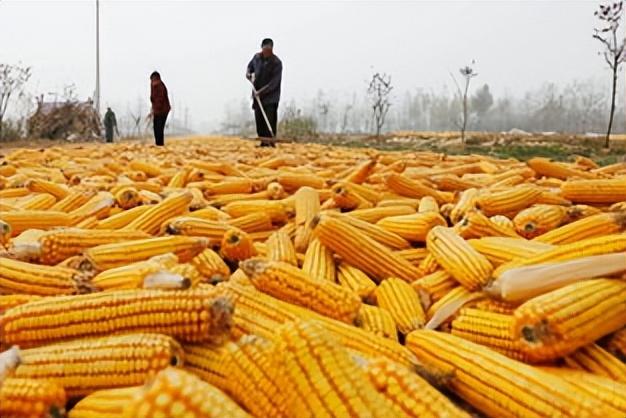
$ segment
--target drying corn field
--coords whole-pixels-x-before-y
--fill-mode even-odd
[[[215,417],[532,417],[626,417],[626,163],[601,166],[583,156],[568,164],[537,157],[525,162],[473,155],[448,156],[431,152],[389,152],[308,144],[279,144],[276,149],[256,148],[252,142],[234,138],[208,137],[170,140],[166,148],[130,143],[7,150],[0,158],[0,416],[4,418]]]

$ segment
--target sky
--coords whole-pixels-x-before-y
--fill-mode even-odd
[[[140,107],[147,114],[149,110],[149,73],[157,69],[168,87],[175,114],[181,118],[186,108],[195,129],[203,130],[216,129],[223,117],[225,107],[249,98],[250,90],[244,75],[246,65],[265,37],[274,38],[275,52],[283,62],[283,100],[304,100],[314,97],[321,88],[340,96],[364,91],[373,71],[391,73],[396,92],[409,91],[419,88],[454,88],[449,74],[475,59],[479,83],[488,83],[495,95],[506,93],[517,95],[548,82],[564,84],[575,79],[610,78],[602,58],[597,55],[599,43],[590,36],[596,23],[593,13],[599,2],[591,0],[581,1],[285,1],[115,1],[100,0],[101,104],[112,106],[119,115]],[[73,83],[80,98],[92,96],[95,85],[95,0],[56,1],[0,0],[0,62],[31,65],[33,74],[28,86],[31,93],[62,92],[63,87]]]

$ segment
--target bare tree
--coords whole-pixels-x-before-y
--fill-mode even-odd
[[[461,141],[464,146],[465,144],[465,134],[467,126],[469,113],[468,108],[468,93],[471,79],[478,75],[473,68],[468,65],[459,69],[460,74],[464,77],[464,86],[463,90],[452,73],[450,74],[456,86],[457,90],[458,97],[462,104],[462,119],[460,129],[461,127]],[[475,61],[472,61],[471,65],[475,64]]]
[[[373,75],[368,88],[367,93],[370,99],[376,131],[376,136],[379,137],[381,130],[384,125],[387,114],[391,105],[390,100],[390,94],[393,88],[391,84],[391,76],[386,74],[381,74],[377,72]]]
[[[7,111],[11,98],[16,95],[19,97],[23,94],[23,87],[29,79],[31,75],[31,67],[22,67],[18,65],[2,64],[0,62],[0,140],[2,137],[2,133],[3,121]]]
[[[623,10],[623,1],[619,1],[604,5],[600,5],[598,10],[593,14],[600,20],[601,27],[594,29],[593,38],[599,40],[603,45],[603,50],[602,54],[605,60],[612,72],[612,87],[611,104],[608,127],[605,142],[605,148],[609,148],[610,142],[610,136],[612,128],[615,108],[615,102],[617,81],[619,68],[622,62],[626,61],[626,54],[625,47],[626,39],[618,40],[618,32]]]

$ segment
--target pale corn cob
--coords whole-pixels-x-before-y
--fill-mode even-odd
[[[614,204],[609,207],[609,210],[613,212],[626,211],[626,201],[621,201],[623,202],[618,202]]]
[[[280,183],[276,182],[271,182],[267,185],[266,189],[268,193],[271,200],[279,200],[284,198],[288,196],[288,195],[284,188]]]
[[[292,242],[289,237],[289,235],[284,231],[280,230],[271,234],[266,241],[267,251],[267,257],[269,260],[283,262],[294,266],[298,266],[298,262],[295,249]]]
[[[138,193],[141,205],[148,205],[155,206],[159,204],[163,201],[163,197],[159,194],[152,192],[148,190],[140,190]]]
[[[57,201],[57,200],[53,195],[45,193],[37,193],[24,198],[19,200],[15,205],[16,209],[21,210],[46,210],[51,208]]]
[[[58,211],[42,210],[22,210],[18,211],[6,211],[0,212],[0,219],[11,227],[11,232],[12,236],[16,236],[28,229],[34,229],[47,230],[52,228],[69,226],[73,221],[73,217],[67,213]]]
[[[154,256],[167,253],[173,253],[178,256],[180,262],[187,262],[206,248],[209,242],[206,238],[198,237],[174,236],[161,237],[138,240],[120,242],[111,244],[105,244],[88,249],[84,253],[87,259],[95,269],[101,271],[122,266],[129,263],[145,260]]]
[[[622,328],[613,334],[609,337],[606,343],[606,347],[608,351],[619,358],[624,362],[626,362],[626,328]]]
[[[375,306],[363,304],[359,312],[357,323],[359,327],[376,335],[398,341],[398,332],[395,321],[390,313],[385,309]]]
[[[469,210],[459,223],[455,227],[461,237],[465,239],[486,237],[487,236],[498,236],[515,238],[519,236],[513,229],[513,231],[509,228],[503,227],[496,223],[477,210]]]
[[[96,227],[99,221],[97,217],[95,216],[92,216],[85,218],[79,222],[73,224],[74,227],[79,229],[88,230],[95,228]]]
[[[199,218],[208,220],[221,221],[228,221],[232,218],[227,214],[216,208],[211,206],[206,207],[201,209],[196,210],[185,215],[185,216],[190,217]],[[246,223],[252,218],[247,218],[244,223]],[[266,216],[265,214],[261,214],[262,218]],[[255,220],[259,217],[254,216]]]
[[[179,287],[174,288],[182,288],[195,287],[203,283],[207,284],[207,280],[197,269],[192,263],[182,263],[180,264],[176,264],[166,271],[160,272],[154,277],[148,277],[148,284],[144,283],[144,287],[145,289],[147,284],[148,288],[165,288],[165,284],[175,286],[180,283]],[[153,282],[157,282],[153,286]],[[161,283],[163,280],[165,283]]]
[[[386,310],[391,314],[400,332],[406,334],[416,329],[422,328],[425,323],[425,314],[418,295],[411,285],[400,279],[392,278],[388,278],[380,283],[374,293],[377,306]]]
[[[596,344],[591,344],[580,348],[572,353],[564,357],[564,362],[568,367],[586,371],[590,373],[606,377],[613,380],[626,384],[626,364],[623,363],[616,357]]]
[[[68,418],[118,418],[123,414],[124,408],[137,394],[143,388],[140,386],[133,386],[120,388],[102,390],[94,392],[85,397],[73,406],[69,413]]]
[[[426,312],[426,316],[429,322],[437,315],[440,317],[445,317],[445,320],[437,320],[438,323],[444,323],[454,315],[462,307],[474,299],[473,297],[474,293],[470,292],[464,286],[456,286],[450,290],[437,301],[429,306]],[[430,323],[431,327],[434,324]]]
[[[258,259],[251,259],[243,262],[241,268],[251,280],[255,287],[263,292],[291,303],[303,306],[321,314],[351,324],[355,319],[362,302],[355,294],[332,282],[309,276],[294,266],[281,262]]]
[[[491,277],[493,267],[487,258],[478,252],[462,238],[450,229],[436,225],[429,233],[427,239],[427,248],[441,266],[453,277],[464,286],[470,290],[475,290],[485,285]]]
[[[320,208],[320,201],[319,194],[315,189],[308,187],[301,187],[295,194],[295,215],[296,233],[294,243],[296,250],[300,252],[304,252],[311,241],[312,231],[310,224],[314,217],[319,214]]]
[[[422,213],[426,212],[430,212],[430,211],[439,213],[439,206],[436,200],[436,199],[431,196],[426,196],[420,199],[418,208],[418,212]]]
[[[424,242],[428,233],[436,225],[444,226],[448,225],[445,219],[435,211],[428,211],[414,214],[389,217],[383,218],[375,224],[386,230],[396,234],[407,240],[417,242]]]
[[[563,197],[577,203],[601,203],[610,204],[626,200],[626,180],[623,178],[615,178],[613,179],[583,180],[570,180],[565,182],[561,185],[561,189]]]
[[[230,269],[218,254],[214,251],[210,249],[206,249],[191,260],[191,264],[211,283],[215,283],[227,280],[230,275]]]
[[[191,170],[190,168],[184,168],[176,172],[167,185],[168,187],[177,188],[184,188],[187,182],[187,179]]]
[[[411,283],[411,285],[421,298],[423,306],[427,308],[432,304],[436,302],[446,295],[449,291],[458,286],[458,282],[447,272],[444,270],[437,270],[435,272],[425,276]]]
[[[7,258],[0,258],[0,293],[10,294],[12,293],[44,296],[51,295],[66,295],[91,292],[92,288],[86,277],[79,271],[69,268],[54,266],[44,266],[20,261]]]
[[[359,296],[363,300],[368,300],[376,289],[376,283],[370,279],[368,275],[361,270],[346,263],[342,262],[338,267],[337,274],[337,280],[340,285],[350,290]]]
[[[366,222],[375,223],[384,218],[392,216],[408,215],[416,213],[416,208],[408,205],[399,205],[395,206],[376,207],[369,209],[358,209],[347,213],[347,216],[351,216]]]
[[[517,232],[525,238],[530,239],[539,236],[560,226],[568,220],[568,209],[562,206],[554,205],[535,205],[519,212],[513,220]]]
[[[181,369],[169,367],[159,372],[153,380],[147,383],[143,389],[137,392],[124,409],[122,418],[148,418],[157,417],[180,418],[215,418],[219,417],[240,418],[251,417],[232,400],[217,388],[201,380],[192,374]]]
[[[430,196],[436,199],[438,203],[447,203],[453,201],[453,194],[449,192],[438,191],[428,186],[421,181],[416,179],[410,179],[400,174],[392,173],[386,178],[386,185],[393,191],[403,196],[414,198],[421,198],[425,196]]]
[[[310,243],[304,256],[304,260],[302,266],[302,270],[310,276],[309,277],[327,280],[331,282],[335,282],[336,276],[336,270],[335,263],[332,252],[318,240],[314,239]]]
[[[383,245],[376,241],[341,219],[327,216],[318,216],[314,222],[314,235],[326,246],[350,264],[362,270],[373,278],[379,281],[389,277],[397,277],[410,282],[421,276],[420,270],[401,257],[397,255]]]
[[[626,282],[619,280],[597,279],[575,283],[536,297],[524,303],[515,310],[513,331],[515,338],[523,342],[522,347],[532,361],[544,361],[570,354],[579,348],[615,331],[626,325]]]
[[[450,219],[453,224],[457,223],[464,217],[466,212],[476,208],[476,202],[478,195],[478,189],[474,188],[470,188],[462,192],[458,201],[452,209],[450,213]]]
[[[0,415],[4,418],[46,418],[58,416],[63,416],[65,411],[66,395],[63,387],[52,381],[48,380],[28,379],[12,377],[7,377],[0,385]]]
[[[147,260],[128,264],[118,267],[106,270],[98,274],[91,279],[91,284],[96,288],[102,291],[129,289],[135,289],[145,287],[148,277],[159,272],[169,270],[178,263],[178,257],[172,253],[168,253],[155,256]]]
[[[454,373],[447,386],[459,396],[488,417],[543,417],[548,416],[571,417],[593,417],[598,411],[599,403],[581,392],[575,392],[560,379],[531,366],[518,362],[482,346],[445,333],[428,330],[417,330],[407,336],[407,345],[423,363],[447,372],[451,369]]]
[[[515,233],[515,226],[512,220],[506,216],[502,215],[495,215],[489,218],[493,223],[494,223],[502,228],[503,228],[513,233]]]
[[[220,254],[226,259],[233,261],[241,261],[256,256],[257,252],[254,246],[250,235],[236,228],[230,228],[223,235],[220,246]]]
[[[477,251],[485,256],[494,266],[498,266],[504,263],[520,258],[533,256],[550,250],[556,247],[552,245],[534,241],[529,241],[521,238],[499,237],[482,237],[484,238],[468,240],[468,243]]]
[[[125,335],[87,339],[81,339],[63,343],[47,345],[43,347],[20,350],[20,363],[14,372],[15,377],[48,380],[52,380],[62,385],[69,397],[86,395],[97,390],[136,385],[141,384],[152,374],[171,365],[183,365],[183,350],[175,340],[168,336],[157,334],[129,334]]]
[[[231,226],[238,228],[246,232],[251,233],[249,232],[265,231],[273,229],[271,218],[267,214],[263,213],[253,213],[241,217],[227,220],[226,223]]]
[[[418,375],[388,360],[380,358],[368,362],[365,368],[368,380],[372,383],[378,392],[382,394],[396,406],[400,409],[405,417],[422,418],[426,417],[435,418],[445,417],[450,418],[470,418],[469,414],[460,409],[451,401]]]
[[[103,219],[98,221],[98,223],[93,229],[104,229],[115,230],[123,228],[135,219],[144,213],[152,207],[151,205],[144,205],[142,206],[138,206],[128,210],[123,211],[113,215],[111,215]]]
[[[534,241],[542,242],[550,244],[567,244],[594,237],[618,233],[626,228],[626,212],[612,212],[610,213],[601,213],[583,218],[547,232],[536,237]]]
[[[193,198],[192,194],[188,192],[183,192],[172,195],[156,205],[136,218],[124,227],[125,230],[134,230],[143,231],[152,234],[156,234],[159,230],[162,224],[167,220],[183,213],[187,210],[190,203]]]
[[[25,348],[38,346],[75,338],[103,336],[118,333],[141,332],[154,332],[172,336],[181,341],[191,342],[200,341],[221,341],[230,330],[233,307],[228,299],[221,297],[212,289],[198,289],[179,291],[141,290],[126,290],[75,296],[60,296],[52,298],[45,298],[17,306],[6,311],[0,319],[0,332],[3,336],[2,343],[7,346],[15,344]]]
[[[193,373],[208,383],[224,391],[228,392],[233,381],[231,374],[231,365],[226,362],[227,350],[226,345],[194,344],[186,344],[183,346],[184,352],[184,368]]]

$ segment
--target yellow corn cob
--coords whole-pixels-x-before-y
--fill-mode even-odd
[[[346,210],[373,208],[373,203],[368,200],[348,185],[344,183],[339,183],[334,185],[331,189],[333,193],[333,200],[338,208]]]
[[[221,221],[209,220],[187,216],[182,216],[171,219],[162,226],[162,230],[167,233],[173,235],[196,236],[208,238],[213,243],[219,243],[223,237],[227,230],[231,228],[227,223]]]
[[[45,193],[37,193],[19,200],[16,205],[16,208],[20,210],[46,210],[51,208],[57,201],[53,195]]]
[[[298,266],[298,262],[293,244],[288,235],[285,231],[279,230],[270,235],[266,242],[267,250],[267,257],[269,260],[283,262],[294,266]]]
[[[437,203],[447,203],[453,201],[453,194],[449,192],[444,192],[436,190],[428,186],[421,181],[416,179],[410,179],[400,174],[392,173],[387,177],[386,184],[391,190],[403,196],[414,198],[421,198],[425,196],[430,196],[436,199]]]
[[[493,267],[487,258],[478,252],[469,244],[453,231],[451,229],[440,226],[435,226],[429,233],[427,239],[427,248],[443,268],[445,270],[461,284],[470,290],[474,290],[478,289],[484,285],[490,280]]]
[[[90,216],[90,217],[85,218],[79,222],[73,224],[73,226],[79,229],[88,230],[95,228],[99,222],[98,218],[94,216]]]
[[[121,189],[115,193],[115,199],[118,206],[126,210],[134,207],[140,205],[141,201],[139,193],[133,186],[121,188]]]
[[[73,406],[68,415],[69,418],[118,418],[122,415],[124,408],[133,398],[141,390],[141,386],[128,387],[102,390],[94,392],[85,397]]]
[[[184,368],[193,373],[210,384],[224,391],[229,391],[229,385],[233,383],[231,366],[227,361],[227,350],[226,345],[190,344],[184,344]]]
[[[431,211],[434,212],[439,213],[439,206],[436,200],[431,196],[426,196],[421,199],[419,203],[418,212],[422,213]]]
[[[384,218],[392,216],[396,216],[413,214],[416,212],[416,208],[408,205],[400,205],[394,206],[377,207],[369,209],[358,209],[347,213],[347,215],[369,223],[375,223]]]
[[[368,275],[361,270],[346,263],[342,262],[339,266],[337,272],[337,280],[341,286],[350,290],[359,296],[363,300],[367,300],[373,293],[376,289],[376,283],[370,279]]]
[[[435,272],[425,276],[411,283],[412,288],[421,296],[422,304],[427,307],[436,302],[446,295],[449,291],[458,286],[458,282],[448,273],[444,270],[437,270]]]
[[[51,381],[45,380],[28,379],[8,377],[0,385],[0,415],[4,418],[43,418],[63,416],[65,410],[66,396],[64,388]]]
[[[610,336],[607,342],[606,346],[609,352],[621,359],[624,362],[626,362],[626,328],[623,328]]]
[[[286,191],[291,192],[298,190],[301,187],[310,187],[314,189],[323,189],[325,186],[325,180],[322,178],[315,175],[307,174],[282,172],[282,173],[278,175],[277,180],[285,189]]]
[[[148,179],[147,174],[141,171],[125,171],[122,175],[133,181],[138,182],[144,182]]]
[[[374,158],[363,162],[354,168],[349,171],[344,179],[345,180],[356,184],[360,184],[364,183],[375,168],[378,161]]]
[[[309,276],[298,268],[282,262],[262,260],[257,258],[244,261],[241,265],[242,269],[251,280],[256,288],[266,293],[291,303],[306,307],[326,316],[349,323],[353,322],[361,305],[361,301],[355,294],[332,282]]]
[[[20,363],[14,372],[15,376],[21,378],[52,380],[62,385],[68,396],[83,396],[97,390],[136,385],[141,384],[152,374],[171,365],[183,365],[183,351],[179,344],[170,337],[158,334],[129,334],[92,339],[83,339],[20,351]]]
[[[422,275],[419,269],[381,244],[341,219],[327,216],[318,216],[314,222],[314,234],[323,244],[350,264],[362,270],[373,278],[379,281],[389,277],[397,277],[410,282],[416,279]]]
[[[55,198],[55,200],[60,200],[66,197],[69,193],[69,191],[65,185],[60,184],[40,179],[32,179],[27,181],[25,185],[31,192],[40,193],[47,193],[53,195]]]
[[[561,226],[568,218],[568,209],[562,206],[554,205],[536,205],[523,210],[517,214],[513,221],[516,229],[519,234],[528,239],[531,239]]]
[[[308,187],[301,187],[295,194],[295,214],[296,234],[294,240],[294,244],[297,251],[304,252],[311,241],[312,230],[310,224],[314,217],[319,214],[320,208],[320,201],[319,194],[315,189]]]
[[[247,233],[235,228],[229,228],[224,234],[221,241],[220,250],[222,257],[234,261],[241,261],[255,256],[257,252],[254,246],[251,238]]]
[[[534,170],[537,174],[541,176],[557,178],[562,180],[566,180],[569,178],[582,178],[589,179],[598,178],[597,174],[574,168],[573,166],[565,163],[561,163],[549,160],[548,158],[536,157],[527,161],[528,166]]]
[[[191,263],[204,277],[208,279],[209,283],[215,283],[227,280],[230,275],[230,269],[218,254],[214,251],[210,249],[206,249],[191,260]]]
[[[128,241],[102,245],[88,249],[84,253],[88,260],[95,269],[100,271],[147,259],[154,256],[167,253],[174,253],[179,257],[179,261],[184,263],[190,260],[206,248],[208,244],[208,239],[199,237],[171,236]]]
[[[216,208],[211,206],[206,207],[201,209],[196,210],[185,215],[185,216],[204,219],[208,220],[219,221],[228,221],[231,219],[229,215]],[[265,218],[265,214],[261,214],[264,216]]]
[[[226,204],[222,209],[222,210],[234,218],[240,217],[252,213],[257,213],[259,212],[268,214],[273,222],[282,224],[286,222],[293,213],[293,210],[280,201],[270,200],[239,200]]]
[[[429,321],[440,311],[446,311],[446,320],[457,312],[462,306],[467,304],[471,300],[470,296],[474,294],[462,286],[456,286],[450,290],[437,301],[431,305],[426,312],[426,316]]]
[[[252,180],[245,178],[234,178],[230,179],[226,179],[222,181],[209,185],[205,190],[205,196],[232,194],[239,193],[247,194],[253,192],[253,185]]]
[[[74,296],[60,296],[52,298],[45,298],[17,306],[6,311],[0,319],[0,332],[3,336],[2,343],[7,346],[15,344],[25,348],[43,345],[75,338],[103,336],[118,333],[141,332],[154,332],[172,336],[181,341],[191,342],[200,341],[221,341],[229,331],[233,307],[228,299],[221,297],[211,288],[199,288],[180,291],[169,291],[136,289]]]
[[[267,214],[263,213],[253,213],[241,217],[228,220],[225,222],[230,226],[238,228],[246,232],[251,233],[249,232],[265,231],[273,229],[271,218]]]
[[[236,343],[228,343],[225,348],[228,367],[229,380],[231,389],[229,393],[239,404],[243,406],[255,416],[260,417],[287,417],[287,406],[284,394],[286,389],[278,385],[276,361],[272,356],[272,346],[268,341],[253,335],[243,337]]]
[[[332,337],[322,325],[315,322],[299,321],[285,325],[279,329],[276,351],[281,356],[275,356],[280,371],[277,375],[279,387],[283,389],[287,406],[291,416],[313,416],[318,417],[347,416],[394,417],[393,405],[384,399],[367,380],[364,371],[358,367],[347,351],[336,339]]]
[[[137,193],[139,194],[140,204],[143,205],[149,205],[154,206],[162,202],[163,200],[162,196],[154,192],[153,192],[146,190],[141,190]]]
[[[0,199],[5,199],[26,196],[30,194],[30,190],[24,187],[15,187],[11,186],[2,190],[0,190]]]
[[[540,367],[541,370],[564,380],[573,386],[578,390],[600,401],[609,407],[615,409],[626,415],[626,399],[623,395],[626,391],[626,385],[604,377],[577,370],[574,370],[562,367]]]
[[[614,204],[609,207],[609,210],[613,212],[626,211],[626,201],[622,201]]]
[[[90,217],[95,217],[98,219],[102,219],[107,217],[111,208],[115,205],[115,198],[110,192],[99,192],[82,205],[69,213],[74,219],[74,224],[78,223],[83,220]]]
[[[410,206],[417,210],[420,200],[418,199],[407,198],[399,196],[394,195],[388,198],[386,197],[382,200],[378,202],[376,206],[380,208],[392,206],[392,207],[399,206]]]
[[[260,192],[248,194],[243,194],[239,193],[210,196],[209,204],[214,207],[223,209],[229,204],[234,203],[229,210],[236,215],[226,214],[232,217],[239,217],[251,213],[256,213],[259,209],[252,209],[256,206],[252,202],[258,201],[267,202],[274,202],[268,192],[265,190]],[[269,208],[273,211],[273,221],[278,222],[275,218],[285,215],[281,212],[285,210],[280,206],[274,206]],[[245,205],[238,205],[242,201],[246,201]]]
[[[455,418],[469,418],[470,415],[457,407],[449,399],[434,388],[425,380],[415,373],[385,359],[377,359],[369,362],[366,367],[367,379],[373,384],[377,391],[383,395],[402,411],[404,417],[423,418],[427,417],[434,418],[444,417]]]
[[[491,216],[501,214],[515,213],[535,203],[542,193],[541,189],[528,185],[520,185],[522,186],[507,189],[500,191],[496,191],[479,193],[476,199],[476,207],[487,216]]]
[[[327,248],[318,240],[314,239],[310,243],[305,254],[302,266],[303,271],[313,278],[323,279],[331,282],[335,282],[336,276],[336,270],[335,263],[332,252]]]
[[[601,405],[581,392],[572,391],[570,386],[560,379],[533,367],[508,358],[490,349],[449,334],[428,330],[417,330],[407,336],[407,345],[424,364],[447,371],[451,369],[455,372],[447,386],[459,396],[488,417],[541,417],[552,416],[581,418],[597,416],[598,409]]]
[[[163,274],[167,275],[171,273],[175,276],[180,276],[182,279],[180,288],[195,287],[203,283],[207,282],[206,278],[201,274],[193,264],[189,263],[180,263],[182,264],[177,264],[168,269],[168,271],[163,273]],[[173,276],[171,280],[177,280]],[[175,285],[176,281],[174,281]]]
[[[427,235],[431,228],[437,225],[446,226],[447,224],[444,218],[435,211],[429,211],[408,215],[396,216],[384,218],[375,224],[386,230],[396,234],[407,240],[417,242],[421,242],[425,241]]]
[[[10,294],[4,295],[0,294],[0,316],[7,310],[13,307],[32,301],[37,300],[41,298],[41,296],[28,294]]]
[[[418,266],[419,270],[425,275],[431,274],[438,270],[440,267],[437,261],[433,255],[433,254],[427,251],[427,254],[421,261]]]
[[[561,187],[561,191],[564,198],[577,203],[614,203],[626,200],[626,180],[623,178],[616,178],[612,179],[584,180],[572,180],[564,182]]]
[[[594,237],[618,233],[626,228],[626,212],[613,212],[609,213],[601,213],[583,218],[571,223],[567,224],[538,236],[533,240],[550,244],[567,244]]]
[[[89,199],[93,197],[94,193],[90,192],[76,191],[72,191],[68,194],[62,199],[58,200],[55,204],[50,207],[49,210],[54,211],[70,212],[76,209],[86,203]]]
[[[168,271],[178,263],[178,257],[172,253],[167,253],[150,258],[147,260],[128,264],[101,272],[91,279],[91,284],[98,289],[103,291],[127,289],[135,289],[144,287],[147,277],[161,271]]]
[[[520,305],[517,303],[511,302],[490,298],[484,298],[476,301],[470,302],[469,305],[476,309],[483,311],[491,312],[508,315],[512,315],[516,308]]]
[[[150,177],[154,177],[159,176],[162,172],[161,168],[157,165],[146,161],[134,159],[130,161],[129,166],[132,170],[143,171],[146,175]]]
[[[44,266],[20,261],[7,258],[0,258],[0,293],[9,294],[14,293],[36,295],[44,296],[49,295],[65,295],[90,292],[91,287],[85,276],[76,270],[68,268],[55,266]]]
[[[182,169],[177,171],[175,175],[171,178],[167,186],[169,187],[176,188],[184,188],[187,182],[187,179],[191,170],[188,168],[184,168]]]
[[[357,229],[374,240],[394,250],[405,249],[410,248],[410,243],[401,236],[378,225],[369,223],[365,221],[339,213],[329,212],[324,215],[331,217],[335,217],[339,219],[343,222]]]
[[[174,194],[167,198],[139,216],[129,223],[122,229],[129,230],[134,230],[143,231],[152,234],[156,234],[159,230],[160,226],[167,220],[185,212],[193,198],[192,194],[187,191],[182,193]]]
[[[395,253],[416,266],[419,266],[420,262],[426,257],[428,253],[425,248],[410,248],[408,249],[400,250]]]
[[[425,321],[425,314],[419,298],[417,294],[411,285],[402,280],[394,278],[389,278],[381,282],[374,293],[377,306],[386,310],[391,314],[400,332],[406,334],[416,329],[423,328]]]
[[[125,210],[116,214],[111,215],[103,219],[98,221],[98,223],[93,229],[104,229],[115,230],[120,229],[124,227],[151,208],[154,206],[148,205],[141,205],[128,210]]]
[[[281,184],[277,182],[270,182],[267,186],[266,190],[269,194],[271,200],[279,200],[284,198],[288,196],[285,190]]]
[[[521,257],[528,257],[548,251],[556,247],[536,241],[529,241],[521,238],[499,237],[482,237],[484,238],[468,240],[468,243],[477,251],[485,256],[494,266],[498,266],[502,264]]]
[[[452,209],[450,213],[450,219],[453,224],[458,223],[465,215],[468,211],[476,208],[476,203],[478,195],[478,189],[474,188],[470,188],[462,192],[458,201]]]
[[[513,331],[515,338],[523,342],[522,347],[532,361],[545,361],[569,354],[603,336],[611,333],[626,325],[626,282],[619,280],[597,279],[578,282],[536,297],[524,303],[515,310]]]
[[[510,235],[514,235],[513,234],[517,235],[513,221],[507,217],[503,215],[495,215],[491,217],[490,216],[490,221],[497,225],[501,228],[508,231]]]
[[[73,217],[64,212],[44,210],[22,210],[18,211],[6,211],[0,212],[0,220],[10,225],[13,237],[28,229],[37,229],[46,230],[59,227],[69,226],[73,221]]]
[[[357,323],[360,328],[382,337],[398,341],[398,332],[395,321],[389,311],[380,307],[363,304],[359,312]]]
[[[137,393],[124,409],[123,418],[151,418],[155,417],[184,418],[226,417],[233,418],[251,417],[232,400],[217,388],[201,380],[190,373],[180,369],[170,367],[159,372],[153,380],[147,383],[145,387]]]
[[[579,241],[563,245],[558,246],[550,250],[539,253],[529,257],[515,259],[498,267],[493,274],[494,277],[499,277],[503,272],[512,268],[571,260],[596,255],[615,253],[626,251],[626,234],[613,234],[593,238],[583,239]]]
[[[582,370],[598,375],[603,376],[626,384],[626,364],[622,363],[619,359],[608,352],[596,344],[591,344],[580,348],[567,356],[564,357],[565,364],[570,368]]]
[[[475,238],[479,238],[487,236],[500,236],[517,238],[518,234],[509,228],[500,226],[500,225],[492,221],[480,212],[476,210],[469,210],[465,215],[461,221],[454,227],[464,239]]]

